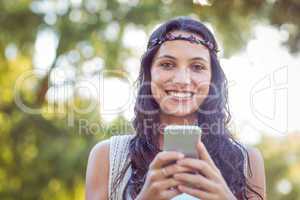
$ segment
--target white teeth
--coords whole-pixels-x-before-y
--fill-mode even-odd
[[[190,92],[179,92],[169,91],[168,94],[178,98],[188,98],[192,96],[192,93]]]

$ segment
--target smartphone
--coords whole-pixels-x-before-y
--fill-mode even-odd
[[[164,128],[163,135],[164,135],[163,150],[168,151],[175,151],[183,153],[186,157],[188,157],[197,158],[198,156],[196,148],[197,143],[199,139],[200,136],[201,138],[202,131],[200,127],[193,125],[169,125]]]

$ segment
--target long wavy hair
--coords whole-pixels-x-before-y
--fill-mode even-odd
[[[202,23],[188,17],[177,17],[166,22],[158,27],[151,35],[148,43],[146,52],[142,56],[139,75],[137,80],[138,92],[134,110],[135,114],[133,121],[133,126],[135,130],[135,135],[129,145],[128,163],[122,170],[115,182],[113,191],[118,187],[128,168],[131,167],[132,172],[123,192],[123,199],[127,199],[128,193],[134,200],[140,191],[145,181],[148,169],[150,164],[158,152],[160,152],[159,145],[159,131],[160,125],[159,111],[160,107],[153,97],[151,91],[151,68],[153,59],[158,50],[161,45],[152,46],[151,41],[156,38],[162,38],[169,32],[179,30],[197,34],[201,36],[204,40],[208,40],[217,48],[217,43],[211,31]],[[248,153],[244,147],[232,136],[227,127],[231,119],[230,111],[228,105],[228,82],[217,58],[216,52],[210,51],[212,75],[211,82],[208,95],[197,111],[198,121],[198,126],[203,130],[202,140],[214,162],[221,172],[227,184],[235,196],[239,199],[250,199],[247,195],[248,190],[262,199],[260,194],[256,192],[248,182],[244,172],[245,159],[249,165],[247,173],[252,176]],[[213,130],[214,126],[218,130]]]

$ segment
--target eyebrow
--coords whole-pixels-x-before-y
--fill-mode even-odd
[[[162,55],[164,56],[160,56],[156,59],[158,60],[159,59],[168,58],[173,60],[177,60],[176,57],[174,57],[170,55]],[[195,60],[199,60],[204,61],[208,63],[207,59],[206,59],[202,57],[195,57],[188,60],[194,61]]]

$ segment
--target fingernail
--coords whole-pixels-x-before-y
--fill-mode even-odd
[[[181,160],[176,160],[178,161],[175,163],[180,164],[183,162]]]
[[[184,154],[180,153],[179,153],[178,157],[181,159],[182,158],[184,158]]]
[[[203,143],[200,138],[198,142],[201,146]]]
[[[202,143],[201,136],[200,138],[199,136],[198,141]]]

